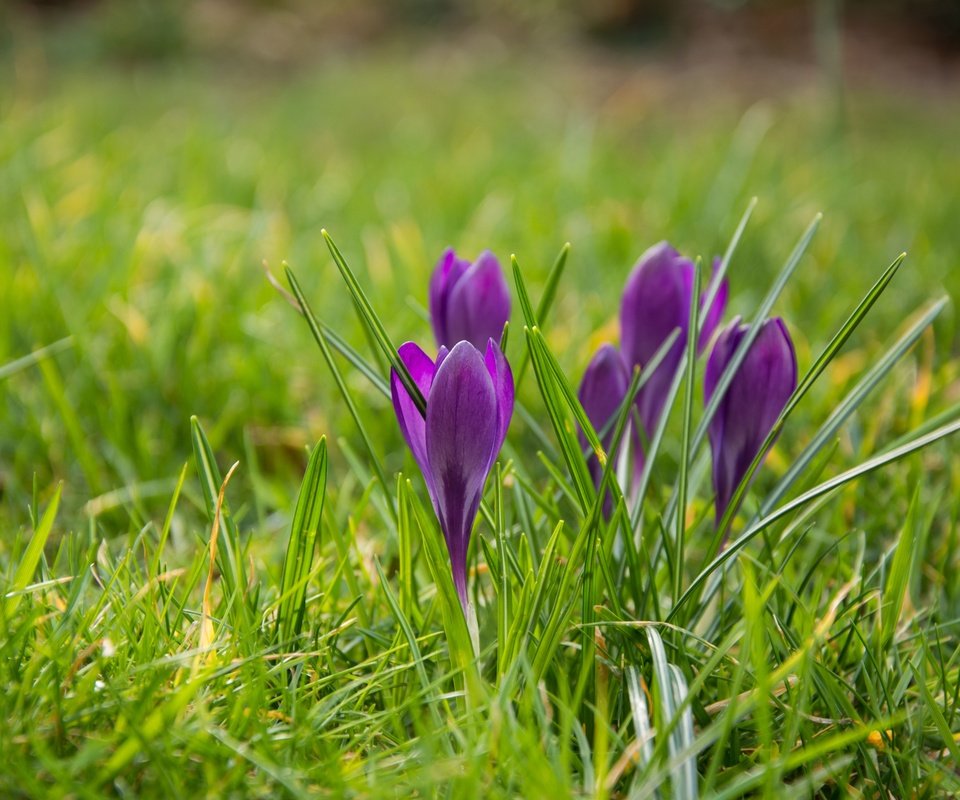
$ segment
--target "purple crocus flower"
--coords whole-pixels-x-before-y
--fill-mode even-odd
[[[578,393],[579,400],[589,420],[599,435],[603,429],[615,416],[627,392],[629,384],[629,371],[618,349],[610,344],[603,344],[596,352],[585,372]],[[602,472],[599,462],[595,456],[591,456],[588,462],[588,466],[595,485],[599,484]],[[614,433],[612,425],[606,436],[601,436],[601,441],[609,459],[615,458],[615,454],[609,452]],[[587,444],[586,437],[581,433],[580,437],[583,447]]]
[[[448,248],[441,257],[434,271],[429,288],[429,303],[431,320],[438,346],[450,348],[463,339],[481,351],[486,347],[488,339],[500,340],[503,328],[510,315],[511,303],[509,291],[498,260],[490,251],[484,251],[472,264],[467,260],[458,258],[453,248]]]
[[[731,382],[709,426],[709,437],[713,459],[713,475],[717,523],[721,520],[735,491],[797,385],[797,362],[792,340],[782,318],[764,320],[757,336]],[[737,318],[719,336],[707,363],[704,383],[705,401],[709,402],[724,371],[750,327]]]
[[[647,364],[675,329],[680,329],[680,334],[669,352],[638,393],[637,404],[640,420],[647,438],[652,436],[661,417],[668,393],[683,354],[687,339],[695,269],[693,262],[684,257],[665,241],[650,248],[642,255],[628,278],[621,302],[621,335],[623,355],[628,367]],[[703,312],[698,350],[702,351],[719,324],[726,306],[728,289],[724,280],[719,287],[710,308]],[[637,452],[636,469],[642,469],[642,459]],[[705,291],[700,298],[701,307],[706,298]]]
[[[422,417],[395,370],[391,371],[392,398],[399,425],[423,475],[448,548],[454,583],[463,608],[467,608],[467,550],[485,482],[504,441],[512,414],[514,401],[514,384],[509,364],[495,341],[488,338],[485,355],[468,341],[459,341],[451,350],[441,347],[435,363],[416,343],[407,342],[397,352],[426,400],[426,415]]]

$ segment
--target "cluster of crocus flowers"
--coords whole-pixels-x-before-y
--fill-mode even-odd
[[[487,479],[504,442],[514,407],[513,374],[498,342],[510,312],[510,293],[497,259],[488,250],[471,263],[447,249],[435,268],[429,291],[431,320],[439,349],[435,360],[412,341],[401,346],[397,352],[426,403],[423,414],[395,370],[391,372],[392,401],[401,430],[423,476],[450,555],[454,585],[464,611],[468,611],[467,556],[471,534]],[[664,241],[644,253],[628,277],[620,308],[621,346],[602,344],[592,359],[580,384],[579,400],[609,453],[613,439],[612,421],[625,400],[633,368],[646,369],[676,330],[679,334],[637,393],[631,435],[634,476],[642,470],[645,445],[659,424],[689,338],[691,304],[698,301],[702,313],[697,353],[704,351],[722,321],[728,290],[725,280],[694,298],[695,265]],[[793,345],[782,319],[765,320],[727,387],[709,426],[717,522],[721,518],[797,384],[797,365]],[[708,404],[750,327],[735,319],[718,337],[705,369],[705,396]],[[595,483],[600,481],[600,464],[591,455],[589,465]]]
[[[609,425],[626,396],[630,369],[647,366],[674,332],[679,332],[673,344],[640,389],[634,403],[639,430],[633,428],[631,439],[635,477],[643,468],[643,443],[652,437],[659,423],[688,341],[695,266],[664,241],[645,251],[628,278],[621,302],[621,350],[608,343],[600,347],[590,362],[580,385],[579,399],[591,423],[599,432]],[[717,519],[719,523],[733,495],[796,386],[797,368],[793,345],[782,319],[765,320],[721,401],[709,427]],[[705,385],[706,403],[710,402],[721,377],[749,328],[737,319],[719,335],[706,367]],[[701,320],[697,351],[702,354],[719,326],[727,303],[728,286],[725,280],[715,287],[709,307],[705,307],[710,288],[699,297]],[[601,472],[595,458],[591,457],[590,468],[596,482]],[[602,442],[608,450],[613,436],[609,431]]]
[[[425,400],[426,411],[422,414],[394,369],[391,373],[391,389],[394,408],[404,437],[422,473],[450,555],[454,585],[465,613],[469,603],[467,588],[467,558],[469,543],[485,484],[504,441],[513,412],[514,386],[511,369],[496,340],[509,314],[509,295],[499,265],[490,253],[483,254],[472,266],[456,258],[450,249],[441,260],[431,284],[430,304],[440,350],[434,361],[413,341],[402,345],[397,352]],[[450,335],[463,337],[454,342]]]
[[[637,394],[635,404],[640,430],[632,429],[634,473],[638,475],[643,468],[643,441],[652,437],[661,418],[670,388],[681,362],[687,340],[692,299],[695,265],[665,241],[647,250],[640,258],[629,276],[623,293],[620,312],[621,346],[619,352],[613,345],[605,344],[595,354],[581,382],[579,397],[587,416],[598,431],[608,424],[624,400],[631,370],[646,367],[675,330],[680,332],[673,344]],[[703,314],[698,350],[702,352],[718,326],[726,306],[728,288],[725,280],[717,288],[709,308]],[[707,295],[705,291],[699,299],[702,308]]]

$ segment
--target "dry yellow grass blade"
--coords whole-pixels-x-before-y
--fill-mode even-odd
[[[215,652],[213,646],[215,635],[212,617],[212,588],[215,577],[215,568],[222,507],[226,488],[232,476],[239,465],[238,460],[229,469],[219,489],[211,530],[209,550],[209,561],[208,572],[202,598],[200,632],[197,655],[194,662],[194,668],[199,667],[208,662]]]

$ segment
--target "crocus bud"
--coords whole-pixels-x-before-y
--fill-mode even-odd
[[[797,364],[795,352],[788,330],[780,317],[764,321],[745,358],[741,363],[711,421],[708,431],[713,461],[713,477],[717,523],[722,518],[734,493],[797,385]],[[724,371],[750,327],[737,318],[719,336],[707,363],[704,382],[705,401],[709,403]]]
[[[512,414],[514,401],[514,383],[509,365],[495,340],[488,339],[485,356],[468,341],[459,341],[449,352],[442,346],[435,362],[414,343],[408,341],[397,352],[426,400],[426,415],[422,417],[395,370],[391,371],[392,398],[399,425],[423,475],[446,542],[451,561],[453,580],[463,608],[467,609],[467,552],[472,529],[478,511],[484,485],[504,441]]]
[[[458,258],[451,247],[445,251],[434,270],[429,289],[429,304],[432,325],[438,346],[450,348],[460,341],[468,341],[479,350],[485,349],[489,339],[499,342],[503,328],[510,315],[511,303],[509,291],[498,260],[490,251],[483,251],[474,263]]]
[[[619,350],[610,344],[604,344],[599,348],[585,371],[578,393],[579,400],[588,418],[600,437],[608,458],[612,459],[616,457],[610,450],[614,433],[612,424],[606,435],[602,435],[604,427],[611,423],[626,395],[629,383],[629,372]],[[602,472],[598,459],[592,455],[587,462],[595,485],[599,483]],[[585,446],[587,442],[585,437],[581,432],[581,443]]]
[[[662,414],[670,387],[682,358],[687,339],[695,268],[692,262],[682,256],[667,242],[661,242],[647,250],[641,257],[628,278],[621,304],[621,334],[623,355],[629,367],[646,365],[676,328],[680,334],[665,357],[638,393],[636,402],[645,437],[652,437]],[[711,337],[722,317],[727,298],[727,285],[725,280],[718,288],[710,308],[704,311],[698,347],[701,351]],[[636,463],[637,471],[643,466],[639,451]],[[701,306],[707,293],[702,293],[700,300]]]

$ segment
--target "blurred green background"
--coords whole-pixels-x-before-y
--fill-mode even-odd
[[[355,2],[92,2],[3,3],[0,115],[0,519],[5,539],[26,522],[35,480],[41,495],[65,479],[65,503],[103,533],[125,531],[164,511],[180,468],[190,457],[189,416],[198,414],[227,464],[240,457],[250,500],[239,516],[287,506],[303,466],[303,446],[323,433],[350,438],[355,433],[302,320],[266,281],[261,262],[294,266],[321,317],[361,348],[364,339],[319,233],[326,226],[364,282],[396,341],[431,338],[424,316],[427,277],[442,249],[451,244],[468,257],[489,246],[505,262],[515,252],[536,292],[564,241],[574,246],[548,338],[575,381],[598,342],[615,338],[619,291],[634,260],[650,245],[665,237],[690,256],[721,253],[752,196],[760,199],[731,270],[731,312],[749,314],[814,214],[826,215],[813,245],[777,308],[795,330],[803,370],[887,264],[906,249],[907,264],[828,379],[807,419],[822,419],[837,392],[927,299],[960,289],[960,77],[957,3],[948,2],[558,2],[408,0]],[[960,395],[952,360],[958,342],[952,310],[877,408],[877,424],[897,428]],[[405,455],[385,398],[371,393],[366,411],[382,449],[399,469]],[[859,451],[871,433],[858,431],[848,448]]]

